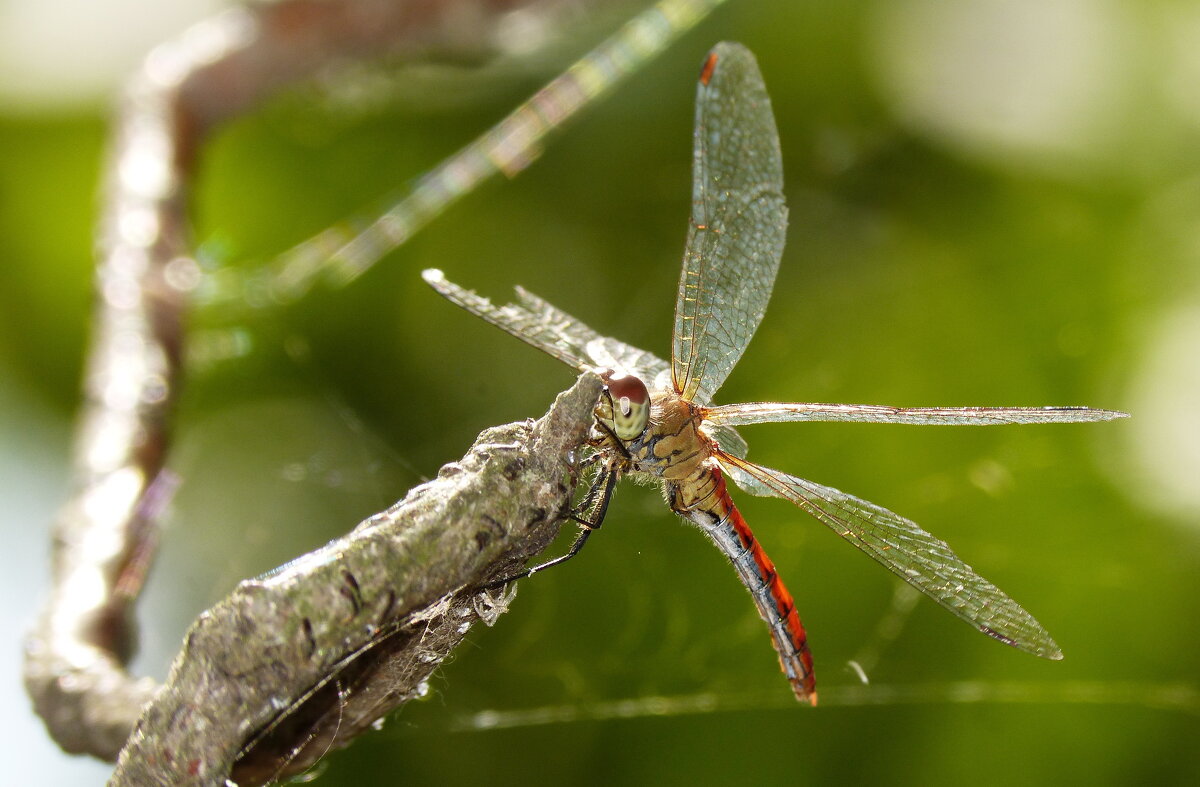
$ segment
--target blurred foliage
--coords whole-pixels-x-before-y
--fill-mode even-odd
[[[718,39],[740,39],[757,53],[779,118],[791,215],[790,241],[767,320],[719,399],[870,402],[898,405],[1078,404],[1134,410],[1134,420],[1113,424],[973,430],[853,425],[780,425],[747,428],[754,459],[866,497],[918,520],[1033,612],[1059,640],[1067,659],[1050,664],[998,646],[921,600],[891,640],[879,633],[894,598],[892,577],[781,501],[743,500],[745,513],[795,594],[811,638],[825,708],[795,708],[760,622],[730,570],[698,533],[675,522],[653,490],[623,485],[604,529],[578,560],[523,584],[511,614],[480,632],[439,675],[429,698],[329,764],[319,783],[560,784],[659,783],[1193,783],[1199,777],[1196,666],[1200,554],[1195,510],[1160,511],[1140,484],[1156,470],[1139,464],[1137,390],[1171,396],[1173,377],[1144,378],[1162,313],[1197,308],[1196,217],[1200,209],[1198,124],[1167,90],[1187,73],[1167,46],[1200,11],[1192,3],[1074,2],[1067,11],[1120,24],[1122,82],[1089,105],[1104,134],[999,142],[922,113],[897,86],[895,51],[926,52],[927,40],[896,40],[906,21],[936,12],[929,1],[834,3],[734,2],[574,125],[521,177],[480,188],[357,283],[280,309],[194,312],[192,363],[172,465],[184,480],[143,609],[143,669],[161,676],[189,619],[239,581],[337,536],[461,454],[482,427],[541,414],[572,373],[447,304],[418,279],[426,266],[497,299],[521,283],[600,330],[665,356],[689,200],[693,78],[704,51]],[[197,246],[208,263],[247,267],[384,198],[485,129],[568,61],[497,75],[467,103],[422,101],[417,88],[357,104],[334,92],[303,86],[223,130],[207,152],[195,204]],[[0,115],[0,359],[6,379],[19,380],[65,420],[74,408],[86,332],[91,239],[104,119],[81,115]],[[736,710],[595,719],[611,700],[709,693]],[[470,733],[459,728],[477,710],[515,711],[546,706],[585,719]],[[852,661],[875,649],[869,701],[857,706]],[[1021,14],[1026,4],[973,2],[981,12]],[[974,703],[972,691],[1008,699]]]

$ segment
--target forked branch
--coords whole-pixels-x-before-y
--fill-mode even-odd
[[[94,327],[85,375],[85,398],[73,447],[72,492],[54,524],[52,591],[26,647],[25,687],[52,737],[67,751],[114,760],[155,688],[153,681],[131,675],[125,666],[135,647],[130,615],[156,548],[156,518],[169,483],[164,472],[173,407],[179,391],[186,305],[197,288],[211,300],[247,298],[260,284],[280,299],[299,297],[330,265],[341,272],[333,278],[345,282],[401,243],[448,204],[493,173],[514,174],[535,157],[545,136],[656,54],[723,0],[658,0],[485,135],[420,181],[416,190],[355,237],[336,227],[298,246],[268,270],[267,284],[254,277],[222,291],[222,280],[205,279],[189,256],[188,195],[204,138],[219,122],[241,113],[279,87],[310,76],[333,63],[389,54],[404,59],[441,56],[483,58],[505,42],[496,34],[504,14],[524,10],[554,24],[601,0],[259,0],[221,13],[154,49],[127,85],[116,124],[98,246]]]

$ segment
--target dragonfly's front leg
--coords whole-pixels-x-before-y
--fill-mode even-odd
[[[616,482],[622,471],[632,470],[633,461],[628,448],[609,423],[614,405],[607,387],[602,397],[608,397],[607,416],[602,415],[601,407],[597,406],[597,417],[587,444],[595,452],[583,461],[583,467],[598,462],[603,462],[581,504],[569,513],[567,517],[581,525],[580,531],[565,554],[505,579],[490,583],[482,589],[492,589],[532,575],[548,568],[565,562],[578,554],[592,533],[602,525]],[[644,394],[644,386],[637,381]]]
[[[602,524],[619,475],[619,468],[610,463],[599,470],[580,506],[574,509],[568,514],[569,518],[581,526],[579,533],[566,553],[558,557],[501,580],[489,583],[480,589],[488,590],[503,586],[565,562],[579,553],[593,531],[598,529]],[[589,458],[588,462],[597,460]]]

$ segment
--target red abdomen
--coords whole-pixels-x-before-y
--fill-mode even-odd
[[[705,468],[687,481],[672,486],[672,507],[706,532],[717,546],[730,560],[743,583],[750,592],[762,619],[767,623],[782,668],[798,699],[815,705],[817,700],[812,660],[807,644],[806,633],[797,613],[792,596],[777,574],[774,564],[759,544],[730,497],[721,470],[713,466]]]

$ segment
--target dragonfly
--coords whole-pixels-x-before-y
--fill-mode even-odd
[[[763,318],[782,255],[787,221],[780,146],[770,101],[754,56],[740,44],[725,42],[710,51],[700,72],[693,139],[693,203],[677,297],[670,364],[646,351],[602,335],[528,291],[516,287],[519,303],[500,306],[449,281],[439,269],[425,270],[423,278],[448,300],[578,370],[598,372],[604,382],[589,443],[600,466],[581,508],[581,532],[565,554],[510,579],[523,577],[573,557],[602,522],[616,480],[623,475],[649,477],[660,483],[671,510],[698,526],[730,561],[769,630],[783,672],[798,700],[816,705],[817,696],[812,657],[794,599],[729,494],[728,478],[747,493],[788,500],[976,629],[1015,648],[1047,659],[1061,659],[1060,647],[1030,613],[961,560],[947,544],[900,515],[852,495],[748,461],[746,444],[734,427],[767,422],[832,421],[934,425],[997,425],[1103,421],[1128,416],[1122,412],[1082,407],[950,407],[904,408],[872,405],[762,402],[713,406],[712,398],[735,366]]]

